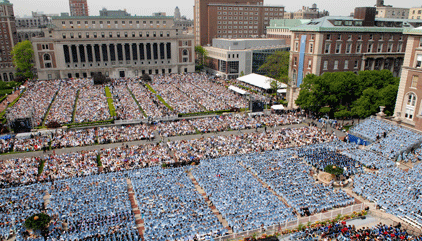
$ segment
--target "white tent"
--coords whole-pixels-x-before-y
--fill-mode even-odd
[[[270,109],[277,110],[284,110],[285,109],[283,105],[274,105],[270,107],[272,108]]]
[[[275,80],[275,79],[261,75],[256,74],[252,73],[253,74],[246,75],[238,78],[239,81],[258,87],[263,89],[267,90],[271,89],[270,83]],[[282,83],[279,83],[279,86],[278,86],[280,89],[287,88],[287,85]]]
[[[246,91],[239,88],[235,86],[232,85],[227,88],[229,89],[242,95],[248,94],[247,93]]]
[[[279,89],[278,88],[277,93],[283,94],[286,94],[287,90],[288,89]]]

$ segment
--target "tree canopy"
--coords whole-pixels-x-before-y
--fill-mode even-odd
[[[266,76],[276,79],[276,80],[286,84],[289,84],[288,72],[289,70],[289,52],[287,51],[278,51],[273,54],[268,56],[265,61],[264,64],[260,66],[259,71],[264,71]]]
[[[327,114],[331,118],[339,118],[353,116],[364,118],[369,116],[378,112],[379,106],[385,106],[384,114],[392,115],[394,110],[399,83],[399,78],[394,77],[389,70],[383,70],[379,71],[376,70],[372,71],[362,71],[357,74],[350,72],[345,72],[325,73],[320,76],[310,74],[305,77],[300,87],[301,88],[296,104],[302,108],[318,114]]]
[[[28,79],[29,78],[30,79],[34,77],[32,69],[33,67],[34,52],[32,47],[32,43],[28,40],[24,41],[16,44],[11,52],[13,60],[13,64],[14,64],[17,72],[16,76],[22,76]]]
[[[344,170],[343,168],[334,166],[332,165],[327,165],[324,169],[324,171],[330,174],[335,175],[339,175],[343,174]]]
[[[195,52],[197,56],[198,61],[199,59],[199,63],[202,67],[204,65],[205,59],[209,58],[208,57],[208,53],[207,50],[203,47],[199,45],[197,46],[195,46]]]

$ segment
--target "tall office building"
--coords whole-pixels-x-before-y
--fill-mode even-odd
[[[87,0],[69,0],[70,10],[71,17],[72,16],[89,16]]]
[[[284,6],[264,6],[263,0],[195,0],[194,11],[194,24],[195,44],[205,46],[203,45],[211,44],[213,38],[244,38],[259,37],[265,35],[266,27],[268,26],[271,19],[283,19],[284,11]]]
[[[0,0],[0,23],[1,21],[0,29],[3,34],[2,40],[0,42],[0,80],[5,81],[9,81],[14,79],[15,70],[13,65],[11,51],[17,42],[17,33],[14,14],[13,8],[13,4],[10,3],[9,0]]]

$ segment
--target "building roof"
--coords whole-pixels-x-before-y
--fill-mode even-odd
[[[91,19],[172,19],[175,17],[171,16],[138,16],[134,15],[136,16],[53,16],[52,19],[55,20],[73,20],[82,19],[80,20]]]
[[[0,0],[0,4],[3,5],[13,5],[8,1],[10,0]]]
[[[232,85],[231,85],[227,88],[233,91],[242,95],[244,95],[248,93],[249,92],[247,92],[244,90]]]
[[[331,16],[327,16],[318,19],[314,19],[307,23],[290,29],[292,31],[301,31],[324,32],[403,32],[404,28],[411,28],[422,25],[422,21],[414,19],[404,19],[382,18],[375,18],[375,26],[361,26],[357,24],[362,23],[363,19],[356,19],[352,17]],[[352,21],[355,25],[349,26],[343,25],[345,21]],[[393,23],[397,26],[389,27],[383,26],[390,23]],[[343,24],[339,25],[335,25],[335,21],[342,21]]]
[[[272,19],[274,20],[270,20],[270,26],[267,27],[267,29],[288,28],[296,27],[308,23],[312,20],[308,19]]]
[[[270,83],[275,80],[275,79],[265,76],[253,73],[252,74],[246,75],[238,78],[239,81],[258,87],[266,90],[272,89]],[[279,82],[279,88],[287,88],[287,85]]]
[[[407,28],[402,32],[405,34],[421,35],[422,35],[422,25],[421,27],[415,28]]]

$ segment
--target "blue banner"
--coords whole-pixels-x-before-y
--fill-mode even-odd
[[[304,57],[306,46],[306,41],[307,35],[302,35],[301,38],[300,46],[299,59],[299,63],[297,77],[297,87],[300,87],[301,84],[303,79],[303,76],[304,60],[305,62]]]
[[[362,139],[358,137],[354,136],[350,134],[348,134],[348,141],[354,143],[359,144],[357,145],[362,145],[366,146],[370,144],[370,142]]]

